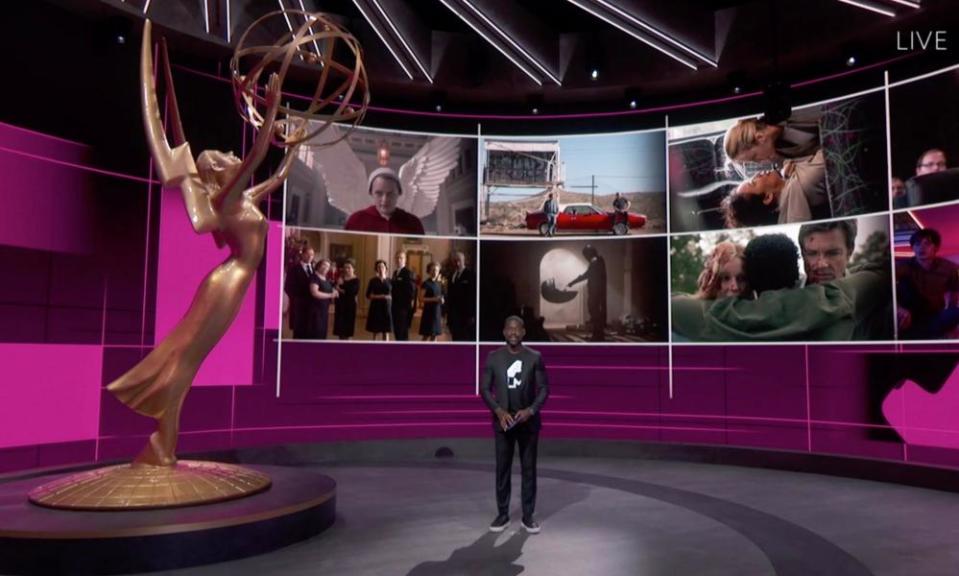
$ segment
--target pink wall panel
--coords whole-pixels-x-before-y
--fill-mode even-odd
[[[196,234],[189,222],[180,191],[175,189],[162,191],[159,237],[156,318],[156,342],[166,336],[187,311],[198,287],[207,274],[229,256],[228,249],[217,249],[211,234]],[[252,283],[234,323],[205,361],[194,382],[195,386],[218,385],[251,385],[253,381],[253,364],[255,317],[255,283]]]
[[[0,391],[0,419],[3,429],[0,439],[0,447],[32,445],[92,439],[98,436],[102,350],[100,346],[29,344],[0,344],[0,365],[3,369]]]
[[[92,180],[89,173],[75,166],[83,164],[89,152],[86,146],[0,123],[0,196],[5,204],[0,213],[0,244],[40,250],[71,253],[90,253],[93,249],[93,220],[90,216],[91,204],[88,199],[92,189]]]
[[[283,227],[281,222],[271,222],[267,240],[266,261],[266,274],[264,302],[264,328],[271,330],[279,329],[280,315],[280,302],[282,286],[282,274],[281,270],[284,246],[282,233]]]

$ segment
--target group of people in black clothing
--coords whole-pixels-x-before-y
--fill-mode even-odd
[[[462,252],[453,253],[453,270],[444,283],[439,263],[429,262],[424,280],[418,284],[416,273],[408,267],[406,253],[401,251],[395,254],[396,267],[391,275],[387,261],[377,260],[374,264],[374,274],[367,283],[365,295],[369,303],[365,328],[377,340],[389,341],[392,335],[398,341],[407,341],[418,301],[422,302],[422,314],[418,333],[423,341],[435,341],[443,332],[443,314],[445,309],[448,327],[453,340],[473,341],[475,328],[475,281],[471,271],[465,268],[466,258]],[[354,337],[360,284],[352,258],[345,260],[334,275],[331,260],[323,259],[314,262],[315,252],[310,246],[302,246],[299,253],[298,262],[287,271],[284,288],[290,302],[289,317],[294,339],[327,339],[329,331],[330,302],[334,304],[333,334],[343,341]]]

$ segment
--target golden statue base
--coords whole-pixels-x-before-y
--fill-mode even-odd
[[[250,496],[267,489],[271,484],[270,477],[258,471],[230,464],[198,461],[180,461],[172,467],[127,464],[107,467],[70,475],[37,487],[29,492],[29,500],[35,504],[50,508],[80,510],[135,510],[178,507],[219,502]]]

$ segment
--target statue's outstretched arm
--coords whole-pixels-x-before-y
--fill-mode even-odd
[[[196,165],[181,124],[165,42],[162,46],[162,54],[171,112],[171,121],[176,147],[171,149],[164,129],[157,97],[154,76],[154,64],[152,52],[152,23],[146,19],[141,50],[141,92],[143,120],[148,145],[164,187],[180,187],[189,219],[196,232],[208,232],[218,228],[218,218],[213,212],[208,191],[198,176]]]
[[[152,52],[152,24],[150,20],[145,20],[141,52],[141,95],[144,126],[148,145],[162,181],[166,183],[185,174],[177,174],[174,168],[174,158],[165,133],[156,94],[156,87],[153,73],[154,69],[154,64]]]
[[[281,98],[280,83],[278,75],[274,73],[270,75],[265,95],[266,109],[262,124],[259,128],[251,150],[243,160],[241,167],[234,177],[217,195],[213,200],[216,207],[239,200],[246,190],[245,184],[266,156],[271,142]]]

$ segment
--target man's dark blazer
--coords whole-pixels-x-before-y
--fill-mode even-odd
[[[290,300],[289,319],[294,338],[302,339],[312,337],[310,324],[311,312],[310,277],[303,268],[302,263],[296,263],[287,273],[284,290]]]
[[[457,276],[451,276],[447,291],[447,321],[454,341],[469,341],[474,339],[476,311],[476,288],[475,275],[472,270],[466,268]]]
[[[549,395],[549,386],[544,363],[540,353],[524,346],[524,353],[531,353],[535,360],[531,363],[524,363],[521,379],[531,384],[520,389],[521,397],[521,408],[531,409],[532,415],[530,425],[537,429],[541,426],[541,421],[539,413]],[[493,367],[493,358],[497,355],[507,355],[508,360],[514,357],[509,351],[507,347],[503,347],[489,354],[485,365],[480,384],[480,394],[485,404],[494,414],[494,428],[500,426],[494,412],[499,407],[505,409],[508,395],[507,380],[503,374],[496,374]],[[495,397],[491,392],[495,388]]]

